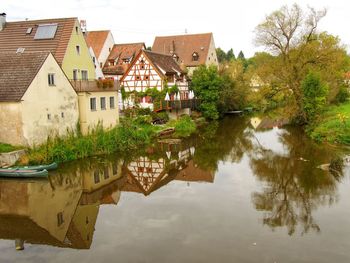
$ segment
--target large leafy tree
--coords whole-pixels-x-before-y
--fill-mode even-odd
[[[338,38],[325,33],[318,33],[317,30],[319,22],[326,14],[326,10],[317,11],[310,7],[307,12],[303,11],[296,3],[291,7],[283,6],[282,8],[268,15],[264,21],[256,27],[256,36],[255,41],[257,45],[263,46],[274,55],[273,62],[268,64],[270,67],[269,77],[274,81],[274,93],[284,93],[290,100],[291,112],[296,119],[301,122],[306,121],[303,109],[303,95],[301,84],[305,77],[311,70],[320,72],[323,80],[330,86],[330,95],[329,99],[336,95],[341,75],[342,75],[347,63],[347,56],[344,47],[342,47]]]

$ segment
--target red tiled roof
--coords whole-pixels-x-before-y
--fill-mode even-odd
[[[110,31],[108,30],[104,30],[106,31],[90,31],[86,33],[85,38],[87,43],[90,48],[91,46],[97,58],[99,57],[104,44]]]
[[[0,33],[0,52],[15,52],[19,48],[25,48],[25,51],[42,51],[51,52],[55,57],[59,64],[61,65],[64,58],[69,41],[77,18],[59,18],[55,19],[34,20],[11,22],[6,22],[4,29]],[[57,30],[53,39],[34,39],[39,24],[52,24],[57,22]],[[33,28],[29,35],[26,33],[29,28]]]
[[[50,52],[27,52],[21,53],[9,52],[1,53],[0,51],[0,102],[11,101],[20,101],[26,91],[48,56]]]
[[[122,64],[122,60],[124,59],[128,59],[136,57],[140,50],[145,49],[146,49],[145,44],[146,43],[128,43],[126,44],[115,44],[112,49],[106,63],[103,68],[103,73],[109,75],[107,74],[116,75],[123,75],[127,69],[128,68],[128,64]],[[108,60],[114,60],[112,61],[118,60],[117,65],[108,65]],[[130,63],[132,62],[131,60]]]
[[[212,33],[206,33],[204,34],[192,34],[186,35],[164,36],[160,36],[156,37],[153,44],[152,51],[171,55],[176,54],[179,58],[179,62],[183,63],[187,66],[198,66],[205,63],[208,56],[208,53],[212,37],[213,37]],[[195,52],[199,55],[198,61],[193,61],[192,59]]]

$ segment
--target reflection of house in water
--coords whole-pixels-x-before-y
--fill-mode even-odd
[[[63,174],[50,175],[49,180],[27,181],[0,181],[0,239],[22,240],[26,243],[37,244],[45,244],[54,246],[84,249],[90,248],[94,232],[94,228],[99,210],[100,204],[116,204],[119,200],[121,184],[124,183],[119,179],[121,176],[121,165],[118,163],[114,164],[109,164],[99,165],[97,169],[95,164],[86,169],[71,169],[74,171]]]
[[[289,123],[290,122],[286,119],[280,118],[282,119],[276,119],[264,118],[262,119],[258,117],[254,117],[250,119],[250,123],[255,130],[263,130],[272,129],[275,127],[281,128]]]
[[[195,148],[191,147],[183,150],[179,150],[171,144],[166,150],[166,157],[153,160],[144,156],[137,159],[127,165],[124,170],[127,176],[127,183],[123,186],[122,191],[136,192],[148,195],[173,180],[213,182],[214,180],[214,173],[210,171],[205,171],[199,168],[191,159],[194,154]],[[179,151],[174,151],[175,149]]]
[[[82,191],[80,186],[77,180],[62,180],[63,184],[52,187],[49,181],[37,181],[33,182],[17,181],[0,181],[0,238],[5,239],[22,239],[29,243],[38,244],[48,244],[56,246],[70,246],[66,238],[69,227],[79,201]]]

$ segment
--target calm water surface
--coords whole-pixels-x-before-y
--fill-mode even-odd
[[[335,156],[350,151],[328,146],[314,144],[297,129],[264,129],[274,125],[267,121],[260,122],[244,118],[228,118],[218,123],[212,123],[203,129],[200,134],[184,141],[164,140],[149,148],[119,156],[101,157],[63,165],[58,171],[51,172],[49,180],[27,181],[0,180],[0,262],[190,262],[350,262],[350,167],[345,167],[342,173],[330,173],[316,167],[328,162]],[[19,252],[16,246],[25,248]]]

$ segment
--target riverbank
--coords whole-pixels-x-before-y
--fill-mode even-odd
[[[334,105],[330,106],[323,112],[321,114],[317,121],[311,125],[306,128],[307,132],[311,138],[319,142],[328,142],[333,144],[337,144],[350,145],[350,101],[339,105]]]
[[[105,154],[110,154],[116,152],[122,152],[136,150],[141,147],[144,147],[154,142],[155,139],[160,131],[171,127],[175,129],[174,137],[187,137],[196,131],[196,123],[188,116],[184,116],[177,120],[170,121],[164,125],[153,125],[147,116],[139,116],[134,118],[123,118],[118,126],[106,131],[100,125],[85,136],[79,133],[69,133],[67,137],[61,138],[57,137],[53,138],[49,138],[45,144],[27,150],[28,154],[23,158],[22,163],[37,164],[55,162],[61,163],[63,162],[81,159],[88,157]]]

